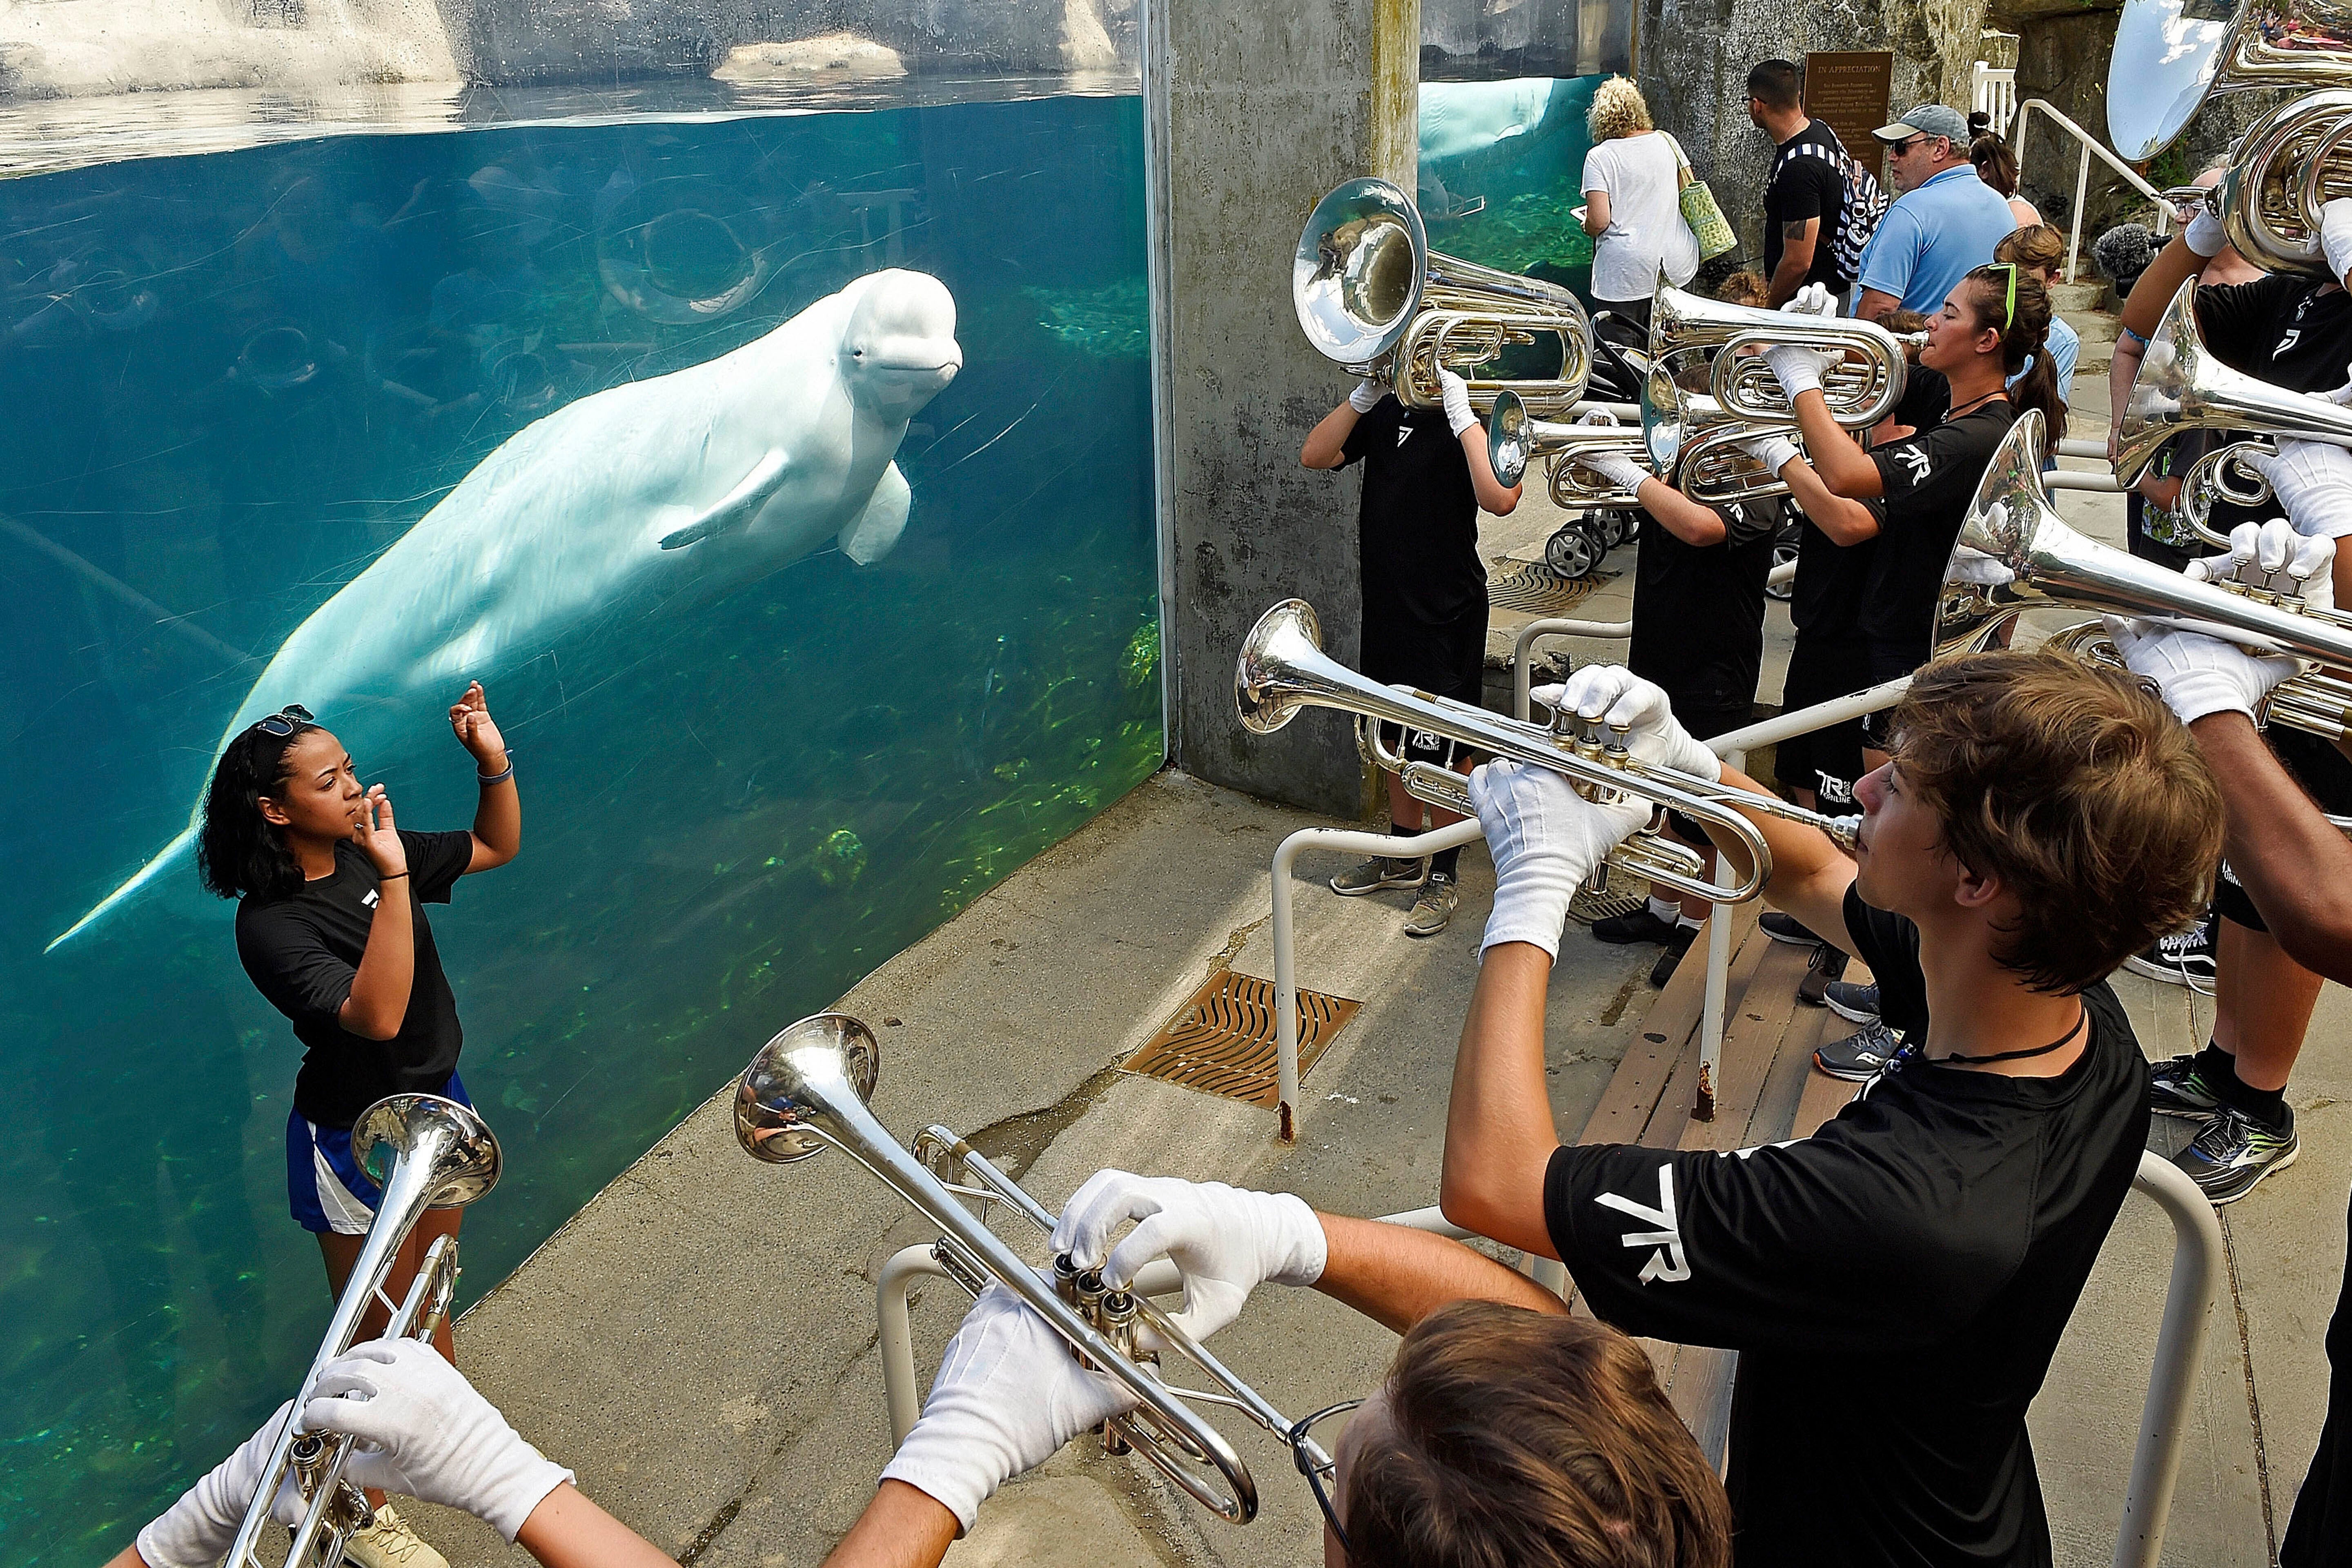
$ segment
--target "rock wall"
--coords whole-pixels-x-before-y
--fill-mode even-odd
[[[255,88],[297,92],[362,84],[454,80],[458,71],[433,0],[47,0],[33,5],[0,0],[0,100],[95,97],[139,91]]]

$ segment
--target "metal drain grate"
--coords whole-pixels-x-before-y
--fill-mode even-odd
[[[1125,1069],[1207,1093],[1274,1110],[1278,1099],[1275,988],[1270,982],[1224,970],[1213,976],[1124,1065]],[[1297,993],[1299,1013],[1299,1071],[1302,1078],[1361,1005],[1358,1001],[1302,989]]]
[[[1647,884],[1630,875],[1612,869],[1609,891],[1596,896],[1588,889],[1580,889],[1571,902],[1569,911],[1570,919],[1589,926],[1598,920],[1631,913],[1646,906]]]
[[[1495,563],[1487,584],[1490,605],[1496,608],[1550,615],[1570,609],[1614,577],[1616,574],[1592,573],[1580,578],[1563,578],[1543,563],[1507,560]]]

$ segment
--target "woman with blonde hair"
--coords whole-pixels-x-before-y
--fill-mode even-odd
[[[1660,276],[1678,288],[1689,282],[1701,262],[1697,242],[1682,216],[1679,202],[1681,154],[1672,136],[1656,130],[1639,88],[1622,77],[1612,77],[1596,90],[1588,118],[1593,144],[1584,163],[1582,187],[1588,201],[1582,227],[1595,241],[1591,292],[1596,304],[1646,327],[1651,300]]]

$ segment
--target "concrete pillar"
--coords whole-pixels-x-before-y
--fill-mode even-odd
[[[1288,595],[1313,603],[1334,656],[1355,661],[1360,611],[1354,475],[1308,472],[1297,460],[1303,437],[1349,389],[1350,378],[1308,347],[1293,314],[1288,282],[1296,240],[1314,201],[1344,178],[1377,172],[1412,188],[1416,143],[1420,0],[1165,0],[1149,5],[1144,71],[1153,222],[1151,262],[1168,710],[1171,758],[1189,773],[1263,796],[1353,817],[1364,807],[1367,784],[1348,723],[1334,714],[1309,711],[1275,737],[1249,736],[1236,721],[1232,684],[1239,640],[1266,606]]]

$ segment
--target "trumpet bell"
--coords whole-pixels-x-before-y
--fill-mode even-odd
[[[419,1092],[391,1095],[368,1106],[352,1130],[352,1158],[365,1170],[379,1149],[399,1155],[432,1141],[437,1145],[425,1205],[434,1208],[464,1207],[488,1193],[499,1181],[503,1160],[499,1142],[478,1112],[454,1100]],[[381,1183],[383,1173],[372,1172]]]
[[[1515,392],[1507,388],[1498,395],[1486,424],[1489,467],[1499,483],[1506,487],[1516,486],[1524,475],[1533,453],[1531,424],[1524,400]]]
[[[833,1146],[831,1109],[848,1095],[863,1105],[869,1100],[878,1079],[879,1043],[864,1022],[842,1013],[823,1013],[800,1019],[774,1036],[755,1057],[739,1080],[735,1109],[736,1135],[746,1152],[761,1162],[782,1164],[799,1162]]]
[[[1307,703],[1294,689],[1293,672],[1322,658],[1318,618],[1308,602],[1294,598],[1281,601],[1264,613],[1244,639],[1237,662],[1236,700],[1241,723],[1253,734],[1270,734],[1285,727]]]
[[[1414,203],[1395,184],[1375,176],[1347,180],[1322,198],[1308,217],[1295,253],[1293,295],[1299,323],[1319,353],[1344,365],[1366,370],[1396,347],[1408,331],[1421,301],[1429,250],[1425,228]]]
[[[2218,428],[2352,447],[2352,412],[2321,398],[2281,388],[2228,366],[2208,350],[2197,322],[2194,279],[2175,294],[2150,336],[2116,429],[2117,479],[2128,486],[2144,475],[2158,450],[2172,436],[2189,430]]]

